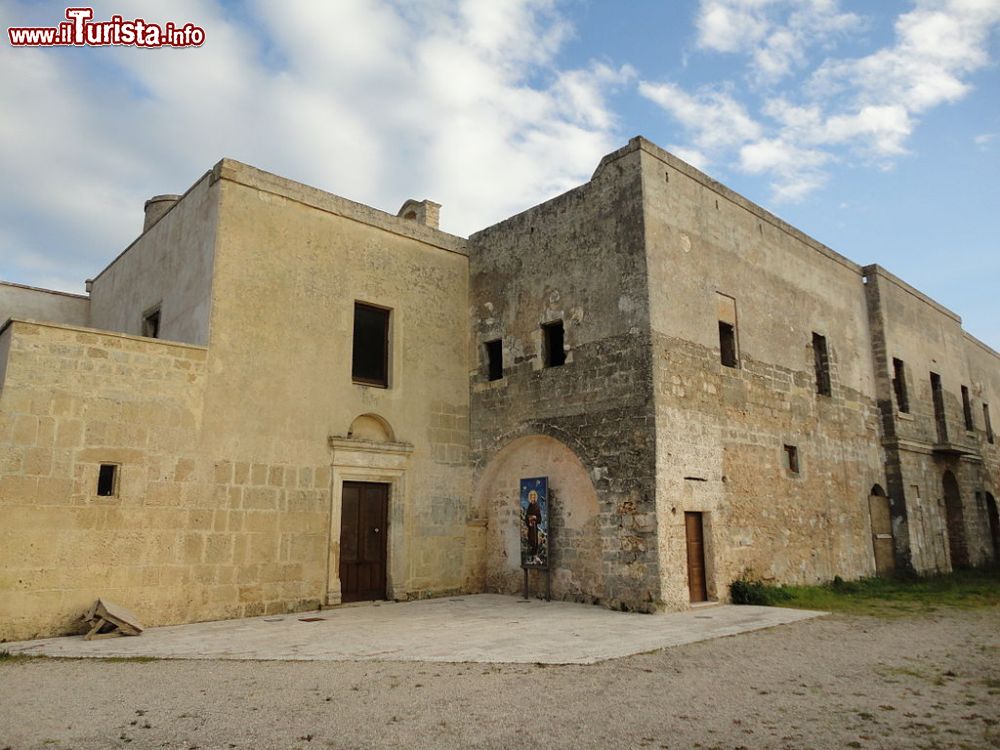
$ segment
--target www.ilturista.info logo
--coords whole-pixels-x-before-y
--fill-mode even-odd
[[[8,34],[11,45],[27,47],[54,46],[102,46],[169,47],[176,48],[201,46],[205,40],[205,29],[190,23],[179,24],[168,22],[163,24],[151,23],[142,19],[124,20],[122,16],[113,15],[109,21],[93,22],[94,11],[89,7],[66,8],[65,15],[67,21],[51,27],[8,27]]]

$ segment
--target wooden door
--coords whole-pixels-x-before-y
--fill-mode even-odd
[[[708,597],[707,592],[704,549],[703,522],[702,512],[685,512],[685,520],[687,555],[687,563],[690,597],[690,601],[697,602],[707,601]]]
[[[384,599],[386,595],[388,484],[344,482],[342,496],[342,516],[339,567],[343,602]]]
[[[894,546],[888,497],[880,495],[870,495],[869,500],[872,534],[872,539],[877,576],[891,575],[895,568]]]

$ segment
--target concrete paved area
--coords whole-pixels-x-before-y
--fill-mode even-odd
[[[89,641],[77,636],[2,644],[9,652],[64,657],[150,657],[170,659],[213,659],[315,661],[394,661],[588,664],[653,650],[757,630],[819,616],[822,612],[778,608],[724,605],[703,607],[680,613],[651,615],[615,612],[601,607],[561,602],[548,602],[487,594],[399,603],[383,602],[304,613],[153,628],[138,636]],[[307,623],[305,618],[322,618]]]

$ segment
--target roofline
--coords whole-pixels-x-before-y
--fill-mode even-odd
[[[73,293],[57,290],[48,289],[19,283],[0,280],[0,286],[8,286],[38,292],[63,296],[90,301],[89,295],[83,294]]]

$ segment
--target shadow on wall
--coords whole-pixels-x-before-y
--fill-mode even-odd
[[[550,522],[553,598],[593,603],[605,597],[600,533],[598,498],[586,468],[573,451],[562,442],[543,434],[517,438],[503,448],[487,466],[479,482],[476,498],[486,510],[488,521],[486,547],[486,587],[488,591],[509,594],[520,592],[523,587],[523,575],[520,565],[521,522],[519,500],[519,482],[521,478],[548,476],[552,506]],[[532,581],[532,591],[542,591],[545,583],[539,578]]]

